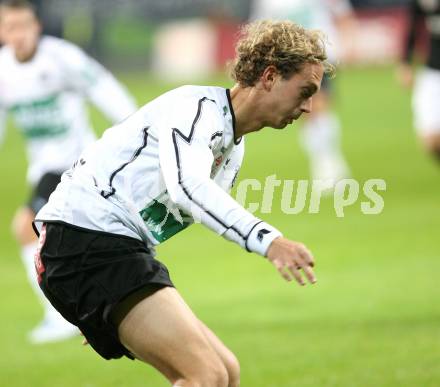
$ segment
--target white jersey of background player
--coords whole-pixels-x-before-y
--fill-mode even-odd
[[[283,20],[291,20],[300,24],[307,28],[319,29],[325,32],[329,41],[328,50],[329,60],[337,65],[340,54],[340,33],[349,31],[353,26],[352,8],[348,0],[254,0],[251,15],[251,19],[264,19],[269,18]],[[350,172],[341,152],[339,139],[340,125],[339,121],[335,114],[330,108],[331,91],[328,84],[329,79],[324,78],[321,90],[314,98],[313,113],[308,116],[302,132],[302,142],[310,160],[312,177],[326,181],[325,186],[332,187],[336,181],[347,176]]]
[[[33,194],[27,205],[20,209],[15,216],[13,228],[16,236],[22,248],[22,255],[31,282],[36,290],[41,292],[35,281],[33,258],[36,242],[31,223],[36,213],[45,203],[57,184],[63,171],[71,167],[85,146],[96,139],[89,122],[84,99],[88,99],[95,105],[113,122],[118,122],[136,110],[136,106],[133,100],[110,73],[76,46],[62,39],[40,35],[41,29],[31,5],[25,1],[9,0],[0,5],[0,30],[4,46],[0,50],[0,139],[5,127],[5,118],[8,113],[12,115],[16,127],[22,132],[26,141],[29,166],[27,176],[29,184],[33,187]],[[62,318],[43,297],[45,312],[44,322],[31,332],[30,339],[34,342],[43,342],[65,338],[73,334],[73,327]]]

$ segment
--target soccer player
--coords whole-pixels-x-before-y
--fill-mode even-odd
[[[35,280],[33,258],[37,243],[31,224],[35,215],[46,202],[60,180],[61,173],[71,166],[85,146],[95,139],[88,119],[84,102],[85,97],[91,101],[114,122],[118,122],[137,109],[132,98],[110,73],[76,46],[64,40],[47,36],[41,36],[41,27],[31,4],[23,0],[7,0],[0,3],[0,35],[3,46],[0,50],[0,138],[4,130],[5,118],[8,111],[14,117],[16,125],[21,131],[26,139],[29,164],[27,179],[33,190],[30,198],[26,205],[18,210],[13,221],[13,231],[21,247],[22,256],[31,284],[40,295],[45,311],[44,319],[30,334],[30,340],[35,343],[40,343],[67,338],[78,332],[77,328],[66,322],[47,301]]]
[[[332,102],[334,94],[333,85],[328,77],[324,77],[322,87],[314,98],[314,110],[308,117],[301,130],[301,142],[309,158],[312,179],[322,180],[323,187],[327,188],[330,193],[331,189],[338,180],[345,178],[350,174],[348,165],[340,147],[340,135],[341,129],[340,121],[332,107]],[[279,20],[289,19],[308,28],[316,28],[325,32],[330,43],[328,50],[329,60],[333,63],[337,63],[340,56],[340,38],[341,34],[349,35],[353,28],[354,20],[351,6],[348,0],[253,0],[250,19],[264,19],[271,18]]]
[[[147,104],[120,124],[108,129],[100,139],[84,151],[73,168],[65,172],[59,185],[36,217],[35,225],[40,234],[40,248],[35,257],[38,280],[47,297],[66,319],[79,327],[89,344],[104,358],[134,357],[155,367],[175,386],[239,386],[239,364],[234,355],[193,313],[173,286],[167,269],[155,256],[154,246],[166,240],[196,221],[248,251],[266,257],[287,281],[294,279],[302,285],[315,282],[313,257],[304,245],[283,237],[280,231],[249,213],[225,192],[230,189],[241,166],[244,150],[244,135],[269,127],[282,129],[312,109],[312,97],[319,89],[324,72],[334,70],[326,59],[325,46],[319,32],[307,30],[291,22],[261,21],[244,27],[232,73],[236,83],[231,89],[205,86],[184,86],[165,93]]]
[[[413,83],[413,72],[411,64],[412,57],[415,45],[417,28],[418,21],[424,21],[426,25],[429,35],[429,50],[425,65],[420,71],[417,76],[413,93],[413,101],[414,125],[423,144],[426,150],[432,154],[440,161],[440,110],[437,105],[440,97],[440,1],[420,1],[413,0],[410,5],[410,20],[409,31],[405,43],[405,47],[403,60],[398,69],[398,78],[402,85],[407,87],[411,87]]]

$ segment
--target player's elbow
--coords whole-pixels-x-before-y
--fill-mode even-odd
[[[181,179],[173,184],[167,185],[167,189],[171,200],[178,206],[183,209],[190,211],[192,205],[194,201],[194,197],[197,190],[197,197],[203,192],[202,188],[203,184],[199,179],[192,177]]]

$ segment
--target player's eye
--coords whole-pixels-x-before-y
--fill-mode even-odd
[[[304,99],[309,99],[312,95],[309,90],[305,90],[301,93],[301,97]]]
[[[302,93],[301,91],[301,96],[303,99],[307,99],[311,97],[313,94],[313,92],[309,89],[303,89]]]

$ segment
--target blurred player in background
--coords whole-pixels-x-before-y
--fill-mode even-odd
[[[328,77],[324,77],[321,90],[314,98],[313,112],[307,118],[302,130],[302,144],[309,157],[312,178],[322,180],[325,188],[331,189],[338,180],[345,178],[350,174],[348,165],[341,151],[340,144],[340,121],[332,109],[333,85]],[[252,20],[269,18],[281,20],[291,20],[302,25],[307,28],[320,29],[326,34],[330,44],[328,50],[329,60],[333,63],[337,63],[340,55],[340,39],[342,35],[348,36],[352,33],[355,24],[351,6],[348,0],[254,0],[251,15]]]
[[[439,106],[440,96],[440,0],[413,0],[410,5],[410,19],[409,31],[405,43],[405,47],[403,60],[398,69],[397,76],[402,85],[410,88],[413,84],[413,71],[411,63],[414,51],[417,33],[418,22],[422,20],[425,24],[429,35],[429,51],[424,66],[419,72],[417,76],[413,93],[413,102],[414,124],[420,138],[426,150],[432,154],[440,161],[440,110]]]
[[[22,258],[28,273],[29,280],[43,302],[45,313],[43,321],[30,333],[30,341],[40,343],[64,339],[76,333],[77,329],[62,318],[43,296],[35,280],[33,259],[37,241],[31,226],[34,216],[47,201],[51,193],[59,183],[62,172],[70,167],[87,144],[93,141],[95,137],[88,120],[84,98],[89,99],[93,103],[114,122],[120,121],[136,110],[136,106],[132,98],[111,74],[77,47],[70,43],[61,39],[41,35],[41,27],[32,4],[24,0],[7,0],[0,3],[0,39],[4,45],[0,50],[0,140],[4,131],[6,113],[10,112],[26,140],[29,165],[27,179],[33,189],[30,199],[26,205],[18,210],[13,221],[13,231],[21,247]]]
[[[313,257],[303,244],[284,238],[279,230],[252,215],[228,194],[242,163],[244,152],[244,135],[269,127],[282,129],[312,109],[312,97],[319,89],[324,71],[334,70],[327,61],[322,35],[316,31],[309,31],[291,22],[264,21],[247,26],[237,47],[237,58],[231,71],[236,84],[230,89],[206,86],[185,86],[169,91],[148,103],[122,123],[107,130],[101,138],[83,152],[75,166],[64,173],[60,184],[36,217],[35,223],[39,230],[41,247],[35,257],[39,283],[47,297],[67,319],[78,326],[91,346],[104,358],[134,357],[152,365],[176,387],[236,387],[240,384],[239,365],[234,355],[205,324],[197,318],[174,287],[166,266],[155,258],[155,246],[171,238],[197,220],[213,231],[249,251],[265,257],[286,280],[295,280],[302,285],[315,282]],[[200,266],[216,264],[207,255]]]

